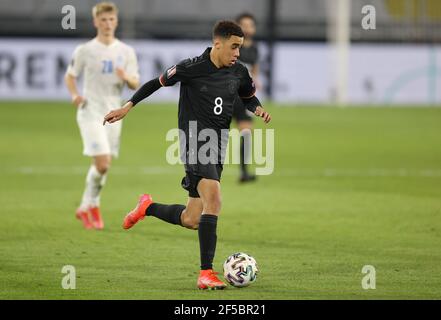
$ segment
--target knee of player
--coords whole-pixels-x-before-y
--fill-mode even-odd
[[[216,215],[220,213],[222,205],[221,197],[219,196],[212,196],[214,197],[210,197],[206,203],[204,205],[204,211],[207,213],[212,214],[216,214]]]
[[[183,216],[181,221],[183,226],[189,229],[197,230],[199,225],[199,219],[198,219],[191,217],[187,217]]]
[[[187,228],[194,230],[198,230],[199,224],[199,222],[197,222],[192,224]]]
[[[100,163],[96,165],[96,168],[98,172],[102,175],[106,174],[110,168],[110,163],[106,163],[108,162],[104,163]]]

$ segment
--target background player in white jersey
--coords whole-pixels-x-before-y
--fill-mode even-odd
[[[130,89],[136,89],[139,85],[138,65],[135,52],[132,48],[115,38],[115,31],[118,25],[118,9],[113,3],[101,2],[94,6],[92,11],[94,25],[97,30],[97,37],[77,47],[74,52],[72,60],[67,70],[65,78],[66,85],[71,95],[73,104],[78,108],[77,119],[84,148],[83,154],[93,158],[92,164],[87,174],[86,184],[81,203],[76,213],[76,217],[82,221],[85,228],[91,228],[102,229],[104,226],[99,207],[100,192],[105,182],[107,173],[111,163],[112,157],[118,157],[121,128],[121,122],[115,123],[110,126],[102,127],[102,118],[111,110],[120,106],[122,90],[126,83]],[[83,95],[77,90],[77,78],[83,73],[84,83]]]

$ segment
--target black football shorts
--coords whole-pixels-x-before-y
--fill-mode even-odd
[[[189,196],[195,198],[199,198],[200,196],[197,190],[198,184],[202,178],[210,179],[220,181],[223,168],[223,164],[185,164],[185,170],[186,174],[183,178],[181,184],[184,189],[188,191]]]

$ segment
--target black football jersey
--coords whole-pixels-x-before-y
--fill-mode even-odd
[[[237,63],[230,67],[217,68],[210,59],[210,54],[211,48],[207,48],[202,55],[191,59],[186,59],[166,70],[160,77],[160,81],[163,86],[171,86],[178,82],[181,82],[180,92],[178,117],[180,129],[187,131],[189,121],[197,121],[198,131],[202,129],[209,128],[216,130],[229,129],[231,121],[234,103],[236,99],[253,97],[255,90],[255,85],[246,68],[242,64]]]
[[[232,119],[233,109],[236,99],[253,97],[255,92],[255,86],[246,67],[239,63],[236,63],[230,67],[217,68],[210,59],[211,48],[207,48],[203,54],[197,57],[184,60],[166,70],[160,77],[160,81],[163,86],[171,86],[180,81],[180,92],[178,116],[178,127],[185,133],[186,139],[185,152],[181,140],[181,151],[187,154],[197,152],[203,142],[197,143],[196,150],[189,151],[189,141],[194,133],[199,134],[202,129],[213,129],[218,136],[218,155],[224,154],[225,140],[228,141],[228,130]],[[196,133],[194,127],[195,123],[197,127]]]

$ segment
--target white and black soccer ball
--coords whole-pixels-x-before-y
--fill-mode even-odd
[[[233,286],[238,287],[245,287],[256,281],[256,278],[259,271],[256,261],[253,257],[247,254],[242,252],[238,252],[233,254],[228,257],[224,263],[223,267],[224,273],[224,277],[227,282]]]

